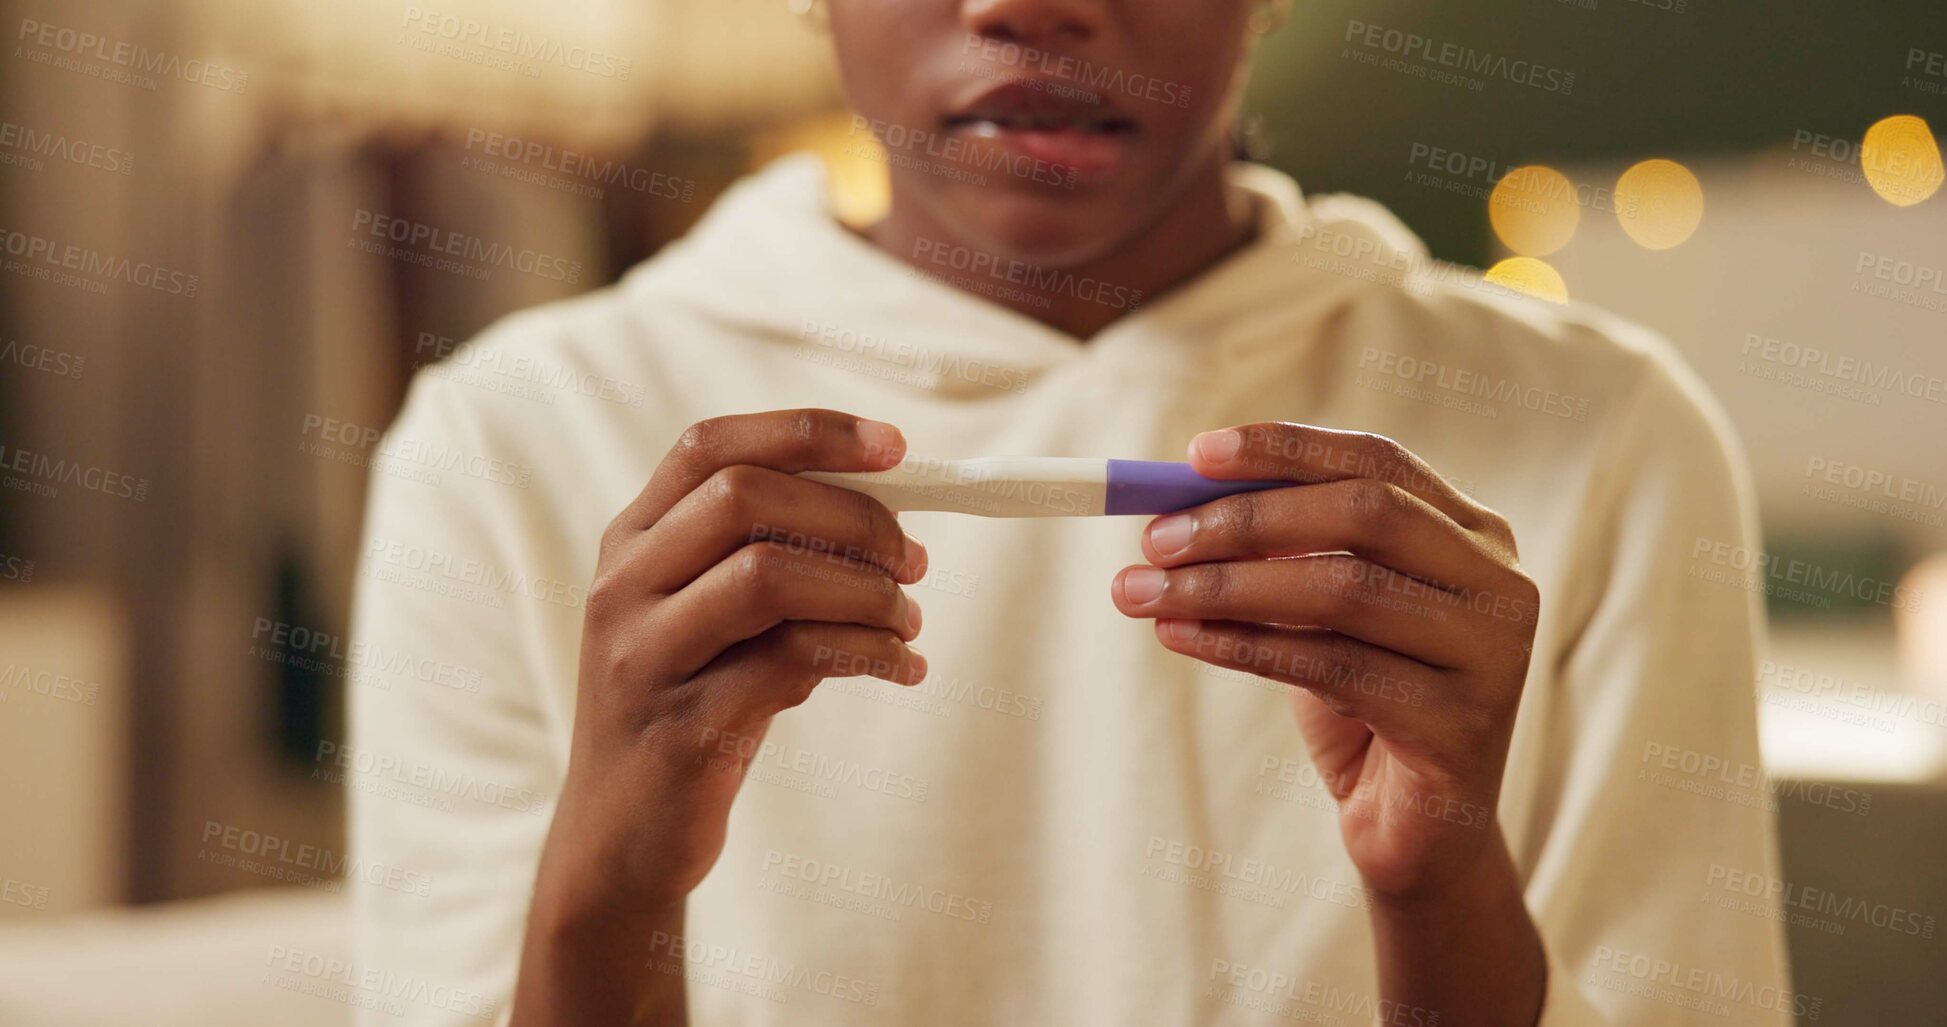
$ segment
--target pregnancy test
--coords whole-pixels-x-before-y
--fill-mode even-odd
[[[1217,480],[1198,475],[1188,463],[1090,458],[1011,457],[950,460],[909,457],[888,471],[867,473],[801,472],[802,477],[843,487],[872,496],[893,511],[942,511],[993,517],[1156,515],[1182,510],[1234,494],[1299,484],[1291,481]]]

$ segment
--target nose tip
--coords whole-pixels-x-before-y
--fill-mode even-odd
[[[1092,0],[970,0],[962,5],[962,20],[967,31],[981,37],[1028,45],[1090,38],[1101,29],[1103,14],[1101,4]]]

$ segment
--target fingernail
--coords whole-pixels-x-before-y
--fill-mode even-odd
[[[917,581],[923,577],[928,567],[928,555],[925,547],[909,534],[903,536],[903,550],[901,572],[913,581]]]
[[[1163,591],[1168,578],[1165,572],[1155,568],[1139,568],[1131,571],[1124,575],[1122,588],[1125,601],[1138,605],[1146,604],[1156,599]]]
[[[1243,440],[1241,434],[1232,428],[1198,434],[1192,441],[1192,446],[1198,455],[1208,462],[1215,464],[1226,463],[1235,457],[1241,449]]]
[[[862,419],[857,422],[856,431],[865,448],[868,461],[880,466],[889,467],[896,465],[904,455],[906,444],[901,432],[891,424],[872,420]]]
[[[906,620],[910,633],[916,636],[920,630],[922,622],[922,615],[919,605],[908,595],[905,600],[906,613]]]
[[[1158,520],[1151,525],[1148,531],[1148,539],[1153,550],[1160,555],[1171,556],[1183,550],[1189,545],[1195,526],[1191,516],[1184,514],[1176,514]]]
[[[1165,623],[1165,629],[1172,642],[1179,644],[1185,644],[1196,638],[1200,631],[1200,620],[1170,620]]]
[[[916,684],[923,680],[927,672],[929,664],[924,654],[917,649],[909,645],[907,649],[909,656],[909,684]]]

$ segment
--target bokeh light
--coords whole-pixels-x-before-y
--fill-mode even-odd
[[[753,171],[778,157],[795,152],[813,152],[821,159],[827,174],[828,201],[833,216],[842,223],[856,227],[867,226],[883,218],[890,207],[890,185],[886,152],[876,138],[846,115],[830,115],[796,123],[760,136],[752,145]]]
[[[1489,199],[1489,216],[1494,231],[1508,249],[1523,256],[1542,257],[1558,251],[1572,239],[1579,225],[1580,212],[1573,183],[1561,172],[1543,165],[1527,165],[1508,171],[1496,185]]]
[[[1865,134],[1860,151],[1861,171],[1874,192],[1894,206],[1907,207],[1924,202],[1938,191],[1947,175],[1938,144],[1925,119],[1912,115],[1894,115],[1876,122]]]
[[[1530,257],[1518,256],[1502,260],[1486,271],[1484,280],[1511,290],[1556,303],[1567,303],[1569,299],[1565,281],[1557,270],[1545,261]]]
[[[1630,238],[1648,250],[1666,250],[1681,245],[1693,235],[1701,222],[1704,209],[1704,197],[1700,182],[1690,170],[1678,162],[1661,158],[1642,161],[1632,166],[1620,176],[1614,191],[1614,199],[1619,223]]]

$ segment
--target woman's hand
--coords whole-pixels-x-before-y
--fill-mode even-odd
[[[1190,448],[1195,469],[1210,478],[1291,480],[1305,485],[1236,495],[1150,523],[1143,550],[1155,566],[1126,568],[1115,580],[1114,599],[1124,614],[1155,619],[1164,646],[1207,662],[1288,682],[1300,728],[1320,773],[1338,800],[1346,849],[1371,889],[1387,895],[1410,895],[1439,887],[1471,868],[1495,834],[1495,806],[1536,625],[1537,588],[1518,568],[1515,542],[1506,520],[1464,496],[1413,455],[1384,437],[1272,422],[1199,435]]]
[[[881,503],[859,493],[794,476],[799,470],[876,471],[899,463],[905,442],[893,426],[821,409],[714,418],[687,429],[640,494],[607,528],[585,613],[576,714],[569,766],[539,871],[516,1008],[521,1023],[679,1021],[681,1010],[681,906],[721,853],[730,805],[774,715],[804,701],[821,679],[864,674],[907,685],[923,678],[926,661],[907,645],[920,631],[920,610],[900,586],[921,580],[927,555]],[[643,967],[672,960],[679,973],[650,974]],[[660,936],[661,950],[640,950]]]
[[[1395,1004],[1441,1012],[1443,1023],[1532,1023],[1540,1007],[1546,963],[1496,818],[1499,791],[1536,628],[1538,589],[1519,569],[1515,541],[1506,520],[1465,496],[1413,454],[1382,436],[1267,422],[1201,434],[1189,447],[1194,467],[1210,478],[1287,480],[1304,484],[1236,495],[1151,522],[1142,545],[1153,566],[1127,567],[1113,581],[1114,602],[1128,616],[1153,618],[1163,646],[1212,664],[1289,682],[1297,721],[1317,769],[1338,802],[1343,843],[1370,891],[1383,992]]]

